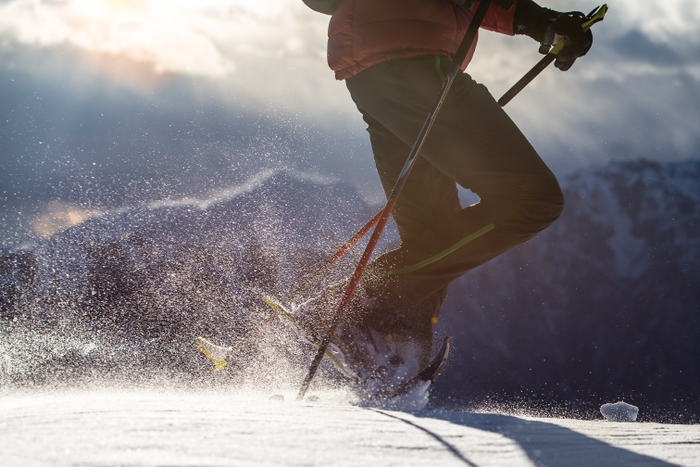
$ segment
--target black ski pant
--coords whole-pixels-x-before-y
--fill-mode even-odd
[[[532,146],[483,85],[476,82],[465,72],[456,79],[399,198],[393,214],[402,242],[400,247],[381,256],[368,267],[365,284],[379,314],[404,316],[420,327],[435,321],[448,284],[468,271],[533,237],[557,219],[563,209],[564,201],[558,182]],[[347,88],[367,124],[377,169],[385,191],[388,195],[404,165],[410,150],[434,102],[452,62],[445,57],[426,56],[412,59],[398,59],[378,64],[347,80]],[[457,184],[474,192],[481,198],[479,203],[463,208],[459,203]]]

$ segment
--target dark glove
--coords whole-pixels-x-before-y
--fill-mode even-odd
[[[549,53],[551,46],[564,36],[569,37],[564,47],[557,55],[555,66],[563,71],[569,70],[578,57],[584,56],[591,48],[593,39],[591,30],[583,31],[582,23],[586,21],[586,16],[579,12],[562,13],[540,7],[531,0],[520,0],[516,9],[514,17],[514,30],[516,34],[525,34],[540,42],[540,52],[544,54]]]
[[[545,34],[545,42],[541,42],[540,52],[544,54],[548,53],[549,47],[557,42],[562,36],[566,36],[567,40],[563,48],[557,55],[554,65],[562,71],[567,71],[573,64],[577,58],[586,55],[592,46],[593,38],[591,30],[583,31],[582,24],[586,19],[585,14],[578,12],[562,13],[549,25]],[[546,43],[549,38],[552,42]]]

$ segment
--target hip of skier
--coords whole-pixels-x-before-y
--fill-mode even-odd
[[[402,241],[398,249],[383,254],[368,266],[361,289],[352,302],[350,317],[341,325],[337,335],[359,358],[375,366],[380,359],[422,368],[430,358],[433,329],[449,283],[474,268],[535,236],[558,218],[565,203],[556,178],[526,138],[485,87],[465,72],[457,76],[392,213]],[[477,5],[468,0],[341,0],[333,9],[329,27],[328,60],[338,79],[344,81],[367,126],[376,167],[385,192],[389,195],[443,82]],[[561,36],[568,36],[567,46],[557,55],[556,67],[565,71],[591,48],[592,32],[582,30],[583,13],[563,13],[544,8],[529,0],[494,0],[480,26],[505,35],[526,34],[547,48]],[[331,320],[323,314],[334,311],[342,285],[299,307],[300,319],[312,328],[316,323]],[[458,185],[477,194],[481,201],[471,206],[460,206]],[[474,46],[460,67],[464,70],[473,53]],[[324,0],[303,0],[310,5]]]

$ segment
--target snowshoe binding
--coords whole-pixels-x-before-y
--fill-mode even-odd
[[[353,301],[355,308],[350,310],[350,318],[337,327],[326,355],[346,377],[348,377],[364,403],[379,403],[383,405],[388,401],[398,400],[410,395],[411,405],[424,406],[427,401],[427,392],[429,387],[442,370],[448,358],[450,349],[449,338],[445,338],[440,350],[432,360],[423,357],[426,353],[425,348],[401,333],[381,332],[369,325],[363,320],[356,318],[362,314],[356,312],[358,307],[366,306],[367,302],[363,295],[359,294],[359,298]],[[278,301],[268,296],[262,298],[278,315],[282,320],[293,328],[301,338],[317,348],[329,327],[327,323],[331,321],[328,311],[329,307],[334,311],[334,300],[324,293],[325,298],[316,298],[290,310]]]

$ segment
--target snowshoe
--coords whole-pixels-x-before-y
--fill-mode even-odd
[[[440,373],[449,355],[449,338],[446,338],[438,354],[425,365],[420,355],[426,352],[417,342],[403,338],[400,334],[382,333],[364,323],[352,319],[338,326],[326,354],[341,372],[351,380],[351,385],[355,388],[365,401],[384,401],[401,397],[411,393],[420,393],[427,403],[427,391],[430,385]],[[317,306],[327,306],[329,300],[312,300],[296,308],[293,312],[274,299],[266,296],[264,300],[278,315],[284,322],[290,325],[303,339],[317,348],[328,328],[329,317],[322,318],[323,313],[316,310]]]

